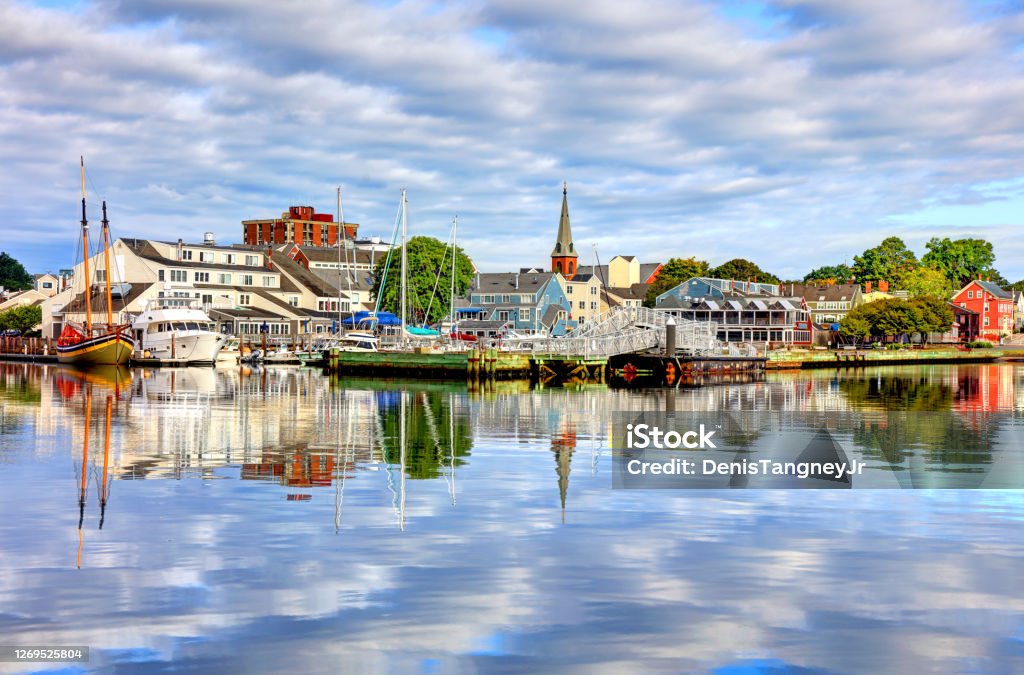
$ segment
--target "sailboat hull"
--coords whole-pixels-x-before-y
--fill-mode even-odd
[[[134,341],[129,335],[122,333],[116,333],[97,336],[69,345],[57,346],[58,362],[80,366],[107,365],[124,365],[128,363],[134,347]]]

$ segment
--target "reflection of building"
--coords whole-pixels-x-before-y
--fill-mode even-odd
[[[563,523],[564,518],[571,465],[571,460],[577,444],[575,424],[567,421],[561,432],[553,437],[551,443],[551,449],[555,454],[556,470],[558,478],[559,491]]]
[[[1012,409],[1017,405],[1014,369],[996,364],[985,364],[961,371],[956,380],[954,409],[959,411],[986,412]]]

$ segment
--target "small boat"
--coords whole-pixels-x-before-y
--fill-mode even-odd
[[[146,358],[173,359],[189,364],[212,364],[216,362],[219,354],[230,337],[215,330],[215,325],[208,315],[192,301],[186,306],[177,298],[151,300],[132,325],[136,341],[136,353]]]
[[[288,365],[299,364],[300,361],[296,353],[286,348],[281,348],[275,351],[269,351],[263,354],[261,362],[266,365]]]
[[[240,347],[240,341],[237,337],[229,336],[219,353],[218,351],[216,362],[219,365],[237,365],[240,361],[241,356]]]
[[[59,362],[84,367],[100,365],[124,365],[128,363],[136,343],[130,331],[130,324],[115,322],[112,304],[109,223],[107,217],[105,200],[103,204],[102,235],[103,239],[106,318],[106,323],[93,324],[92,291],[89,246],[89,229],[86,211],[84,158],[81,162],[82,192],[82,218],[81,222],[83,249],[83,302],[85,306],[85,322],[80,324],[66,322],[57,341],[56,349]]]
[[[371,333],[359,332],[351,332],[344,335],[339,338],[337,347],[340,351],[353,352],[378,352],[378,337]]]

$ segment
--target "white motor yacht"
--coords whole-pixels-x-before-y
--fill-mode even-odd
[[[144,358],[173,359],[190,364],[214,364],[229,337],[216,331],[214,323],[197,303],[175,298],[163,298],[150,301],[132,323],[132,332],[136,339],[136,354]]]

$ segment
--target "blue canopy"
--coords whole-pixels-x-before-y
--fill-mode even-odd
[[[388,312],[377,312],[375,318],[372,311],[359,311],[352,315],[343,316],[342,323],[347,326],[353,327],[357,325],[367,323],[382,326],[398,326],[402,323],[395,314]]]

